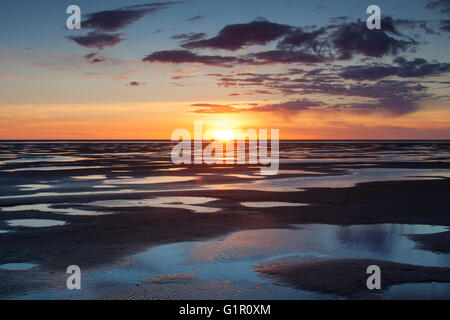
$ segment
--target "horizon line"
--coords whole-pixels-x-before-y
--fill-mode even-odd
[[[149,142],[153,141],[176,142],[182,141],[183,140],[173,141],[170,139],[0,139],[0,143],[3,142],[62,142],[66,141],[75,142],[88,142],[109,141],[113,142],[118,141],[143,141],[141,142],[149,141]],[[279,139],[280,143],[282,141],[441,141],[450,142],[450,138],[448,139],[397,139],[393,138],[391,139]],[[202,139],[202,141],[210,141],[219,140],[221,139]],[[235,139],[232,141],[241,141],[245,139]],[[199,141],[195,139],[187,139],[185,140]],[[269,137],[267,140],[270,141]],[[244,140],[249,140],[248,138]]]

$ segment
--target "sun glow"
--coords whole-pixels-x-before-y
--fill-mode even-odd
[[[231,130],[218,130],[213,133],[213,138],[216,140],[228,141],[234,139],[235,139],[235,135],[233,131]]]

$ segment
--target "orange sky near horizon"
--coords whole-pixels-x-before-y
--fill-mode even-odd
[[[139,102],[135,103],[56,105],[40,105],[38,109],[32,105],[13,106],[14,108],[4,109],[0,124],[0,140],[55,140],[68,139],[97,140],[158,139],[165,140],[170,139],[172,132],[178,128],[185,128],[193,134],[193,121],[203,121],[203,130],[264,129],[279,129],[281,140],[311,139],[450,139],[450,121],[445,105],[441,108],[427,108],[399,117],[368,114],[352,114],[337,112],[304,111],[290,114],[280,114],[273,112],[247,112],[216,114],[198,113],[192,112],[191,102],[156,102],[146,103]],[[243,101],[239,105],[255,103],[254,101]],[[220,101],[210,103],[224,103]]]

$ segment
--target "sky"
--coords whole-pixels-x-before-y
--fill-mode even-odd
[[[204,130],[230,130],[255,128],[279,129],[281,139],[450,139],[450,0],[363,1],[241,0],[193,0],[161,2],[109,0],[41,1],[3,0],[0,4],[0,92],[0,139],[169,139],[174,129],[185,128],[193,132],[194,121],[203,121]],[[81,30],[70,30],[66,27],[67,7],[74,4],[81,8]],[[367,6],[377,4],[381,10],[381,30],[367,29]]]

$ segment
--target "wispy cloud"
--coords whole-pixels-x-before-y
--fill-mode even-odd
[[[91,64],[103,62],[107,60],[104,56],[97,54],[99,53],[93,52],[95,53],[90,53],[85,55],[84,58]]]
[[[128,83],[127,82],[126,86],[137,87],[147,85],[147,83],[146,82],[142,82],[132,81]]]
[[[204,16],[202,15],[197,15],[195,16],[194,16],[190,18],[189,18],[185,21],[189,22],[193,22],[198,21],[204,19]]]

